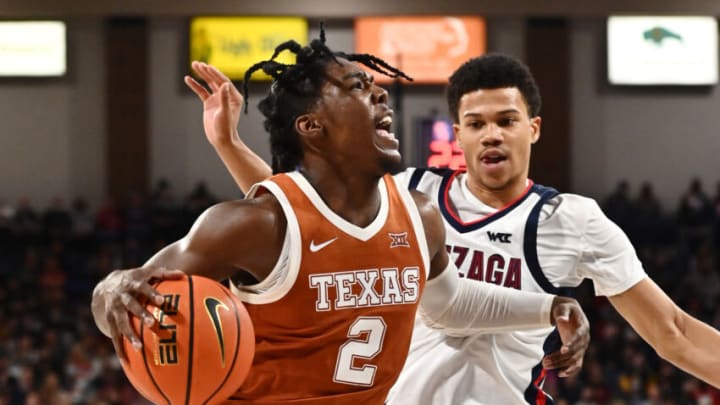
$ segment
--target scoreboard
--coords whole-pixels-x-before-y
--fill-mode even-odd
[[[454,136],[451,121],[443,119],[429,118],[416,119],[416,129],[415,133],[419,140],[416,144],[416,160],[418,166],[422,166],[455,169],[464,169],[466,166],[465,157]]]

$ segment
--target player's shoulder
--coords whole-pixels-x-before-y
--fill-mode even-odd
[[[542,209],[542,213],[541,218],[548,220],[554,219],[556,221],[569,222],[577,224],[586,223],[589,221],[600,218],[606,218],[597,202],[593,198],[571,193],[558,193],[546,201]]]
[[[409,190],[410,194],[422,216],[425,213],[431,214],[438,210],[431,198],[426,194],[416,190]]]
[[[410,190],[410,194],[417,208],[431,252],[431,253],[438,249],[444,248],[445,244],[445,225],[439,210],[432,199],[425,194],[416,190]]]
[[[221,202],[212,206],[207,210],[223,212],[225,213],[236,211],[256,211],[279,212],[283,210],[279,210],[280,204],[277,198],[274,194],[265,192],[266,193],[258,193],[250,197],[244,199],[230,200]]]
[[[212,227],[220,231],[224,230],[229,231],[247,228],[252,229],[258,227],[273,227],[281,225],[285,220],[285,215],[279,202],[275,196],[270,193],[266,193],[247,199],[225,201],[214,205],[205,210],[197,220],[204,226]]]
[[[571,211],[580,210],[600,210],[599,206],[596,200],[592,198],[572,193],[558,193],[555,197],[550,199],[548,203]]]
[[[427,192],[438,187],[442,183],[455,177],[461,171],[445,168],[425,168],[409,167],[403,171],[394,175],[395,181],[411,190],[419,190],[423,192]]]

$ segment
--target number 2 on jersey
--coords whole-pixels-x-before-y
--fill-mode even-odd
[[[350,339],[341,346],[338,354],[334,376],[334,381],[346,384],[366,386],[372,386],[377,368],[376,365],[368,364],[358,367],[354,367],[353,363],[356,358],[371,360],[381,352],[386,329],[386,325],[382,317],[366,317],[362,316],[357,318],[348,331],[348,336]],[[365,334],[364,338],[360,337]]]

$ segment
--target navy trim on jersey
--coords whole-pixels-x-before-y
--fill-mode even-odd
[[[537,251],[537,233],[539,218],[543,205],[550,199],[558,195],[557,189],[536,185],[535,191],[539,193],[541,197],[529,214],[525,229],[523,246],[526,262],[531,274],[540,287],[546,292],[563,296],[574,296],[575,289],[570,287],[555,287],[546,277],[539,263]],[[555,403],[552,397],[542,390],[546,371],[540,362],[532,369],[530,384],[523,394],[528,404],[541,405],[551,405]],[[543,350],[546,355],[561,349],[562,343],[558,330],[554,329],[548,336],[543,345]]]
[[[413,171],[410,180],[407,186],[409,190],[416,190],[417,186],[419,183],[422,177],[427,170],[427,169],[422,168],[418,168]]]
[[[531,194],[536,191],[537,186],[533,184],[527,192],[523,196],[519,198],[510,205],[497,212],[482,219],[468,224],[460,222],[453,214],[454,208],[450,206],[451,203],[447,197],[453,181],[458,174],[464,172],[464,170],[459,170],[455,171],[449,171],[442,174],[443,179],[439,188],[437,199],[440,210],[447,223],[451,225],[454,229],[461,233],[469,232],[477,230],[505,216],[524,201]]]
[[[440,177],[444,178],[454,173],[454,170],[446,168],[415,168],[408,184],[407,188],[410,190],[416,190],[419,183],[426,172],[430,172],[435,174]]]
[[[558,195],[557,190],[535,184],[532,190],[540,195],[540,199],[533,208],[530,213],[525,227],[523,248],[526,262],[532,276],[538,284],[545,292],[558,295],[561,295],[561,289],[554,286],[547,278],[541,268],[537,253],[537,232],[539,221],[539,216],[543,206],[550,199]]]
[[[542,361],[534,367],[533,367],[531,375],[531,383],[525,391],[524,393],[524,397],[528,404],[537,405],[552,405],[555,403],[553,398],[542,390],[542,386],[545,380],[545,374],[547,371],[543,368]],[[554,352],[560,349],[562,345],[561,339],[557,329],[555,329],[547,337],[543,345],[543,350],[546,355]]]

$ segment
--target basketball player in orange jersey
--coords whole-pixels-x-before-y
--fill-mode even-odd
[[[558,363],[578,361],[588,343],[588,324],[576,301],[544,294],[525,293],[460,279],[445,249],[445,232],[439,212],[423,195],[398,187],[387,173],[400,164],[397,140],[388,131],[392,118],[386,91],[375,85],[371,77],[351,61],[358,61],[394,77],[404,74],[371,55],[335,55],[324,45],[324,33],[304,49],[292,42],[279,46],[275,54],[288,48],[298,55],[296,65],[282,65],[273,60],[262,62],[248,72],[260,68],[274,78],[270,93],[260,104],[271,139],[274,163],[282,173],[258,185],[245,200],[220,203],[202,214],[185,237],[161,250],[141,268],[114,271],[96,286],[91,304],[98,328],[117,345],[124,334],[137,349],[140,340],[129,324],[129,316],[140,317],[148,326],[156,322],[138,301],[146,296],[159,305],[161,299],[150,283],[154,279],[178,276],[172,268],[221,280],[230,278],[233,291],[245,302],[256,331],[256,352],[251,372],[240,390],[230,398],[231,403],[382,404],[405,362],[418,305],[432,327],[465,330],[559,327],[566,347],[556,355]]]
[[[461,275],[469,279],[484,280],[523,290],[552,292],[577,286],[585,278],[593,280],[596,294],[608,297],[610,302],[631,325],[663,358],[715,387],[720,387],[720,356],[715,348],[720,344],[720,332],[682,310],[648,277],[626,235],[604,215],[594,200],[534,184],[528,177],[531,146],[540,138],[540,93],[532,74],[521,62],[503,54],[488,54],[470,60],[458,68],[450,78],[447,92],[448,106],[454,122],[454,131],[468,159],[467,172],[462,170],[410,168],[395,176],[397,183],[425,193],[440,207],[447,231],[446,242]],[[543,391],[542,382],[548,365],[543,358],[554,337],[551,329],[458,335],[430,329],[419,323],[416,328],[406,366],[388,400],[388,404],[499,404],[512,403],[551,404],[554,400]],[[242,97],[236,90],[225,104],[199,93],[204,102],[206,134],[242,190],[270,175],[270,167],[242,143],[236,131]],[[226,80],[208,65],[196,64],[196,69],[217,89]],[[494,257],[507,263],[514,260],[521,265],[493,265],[493,271],[482,271],[483,257]],[[491,234],[500,230],[507,236],[506,240],[492,239]],[[215,115],[227,119],[218,122]]]

